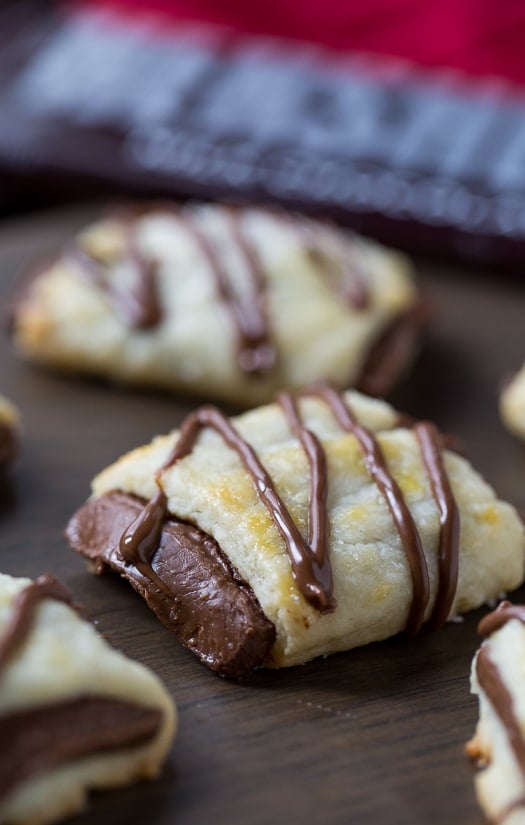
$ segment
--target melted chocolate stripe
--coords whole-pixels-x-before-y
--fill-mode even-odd
[[[514,710],[512,697],[504,684],[497,667],[491,658],[486,644],[481,647],[476,660],[476,672],[479,684],[506,729],[510,745],[522,775],[525,779],[525,741],[522,735],[520,725]],[[508,814],[515,807],[521,806],[523,800],[519,799],[504,813]]]
[[[439,437],[435,427],[430,422],[422,422],[415,425],[414,429],[420,448],[422,458],[427,471],[433,495],[439,509],[440,523],[438,558],[438,590],[429,623],[432,628],[438,628],[446,622],[456,593],[458,576],[459,552],[460,515],[444,465],[439,444]]]
[[[318,227],[310,221],[302,220],[296,218],[299,236],[303,241],[305,250],[314,263],[322,266],[327,264],[331,267],[337,268],[342,276],[342,296],[345,302],[357,310],[363,310],[368,308],[370,304],[370,297],[362,271],[355,260],[348,261],[341,250],[341,256],[323,247],[323,232],[336,229],[328,225]]]
[[[355,260],[350,262],[340,261],[338,263],[343,273],[343,282],[344,296],[349,303],[357,310],[364,310],[369,308],[370,304],[370,297],[365,285],[365,279],[362,274],[359,264]]]
[[[244,234],[242,220],[238,210],[230,208],[228,214],[232,236],[243,259],[250,278],[252,290],[251,301],[243,307],[243,311],[251,326],[245,332],[251,351],[251,356],[245,364],[241,357],[241,365],[247,372],[266,372],[274,366],[276,359],[275,349],[270,339],[269,325],[266,315],[265,301],[267,286],[265,275],[257,253]]]
[[[305,542],[284,503],[278,494],[269,475],[258,458],[254,450],[238,433],[223,414],[215,407],[202,407],[189,416],[181,427],[179,438],[171,454],[163,466],[162,470],[167,469],[191,452],[202,429],[208,426],[221,435],[227,445],[236,451],[244,466],[252,478],[257,494],[266,507],[284,541],[291,560],[293,573],[304,596],[312,605],[322,612],[330,611],[334,607],[330,594],[325,592],[322,581],[318,581],[310,549]]]
[[[296,401],[289,393],[282,393],[278,399],[292,431],[298,438],[307,456],[310,468],[309,535],[305,542],[284,503],[277,493],[272,481],[251,447],[236,431],[225,416],[214,407],[204,407],[191,414],[182,425],[179,438],[172,452],[157,474],[159,486],[162,472],[191,452],[202,429],[209,427],[215,430],[238,455],[252,478],[258,495],[267,508],[286,544],[297,585],[307,600],[320,611],[334,610],[332,574],[328,556],[329,528],[326,503],[327,493],[326,456],[319,440],[303,423]],[[326,403],[342,429],[355,437],[361,448],[366,468],[387,503],[407,557],[413,584],[413,595],[407,623],[407,631],[413,635],[421,629],[430,595],[428,569],[419,532],[399,486],[390,472],[376,436],[357,421],[341,394],[327,385],[318,385],[302,393],[317,396]],[[459,513],[442,459],[439,437],[433,425],[421,422],[414,427],[423,460],[440,514],[440,525],[437,594],[430,621],[433,628],[442,625],[448,616],[457,588],[459,537]],[[164,590],[164,586],[151,567],[151,559],[157,548],[163,520],[167,515],[166,497],[161,490],[122,536],[120,547],[123,556]]]
[[[512,696],[504,684],[498,669],[490,657],[487,643],[481,647],[476,660],[476,672],[479,683],[500,719],[507,732],[510,744],[516,759],[525,781],[525,741],[523,737],[520,724],[515,714]],[[505,625],[508,621],[517,620],[525,625],[525,605],[514,605],[505,599],[490,613],[481,620],[478,625],[478,633],[483,637],[487,637]],[[504,822],[511,813],[519,808],[525,807],[525,796],[521,796],[504,808],[495,820],[496,825]]]
[[[29,633],[35,618],[36,609],[42,600],[51,599],[64,602],[70,606],[74,606],[70,592],[56,579],[48,574],[39,577],[18,594],[13,603],[11,616],[6,629],[0,641],[0,674],[7,663],[19,647],[23,644]]]
[[[128,261],[133,267],[136,278],[134,287],[127,290],[122,288],[112,287],[111,294],[114,301],[124,316],[134,328],[146,329],[158,326],[163,317],[157,280],[158,263],[144,255],[129,236],[127,244],[127,255]]]
[[[505,600],[500,603],[496,609],[484,617],[478,624],[478,632],[482,637],[486,637],[500,628],[510,620],[516,619],[525,624],[525,605],[514,605],[510,602]]]
[[[78,246],[74,246],[66,250],[66,257],[75,263],[79,268],[81,273],[88,281],[99,289],[105,292],[107,291],[107,278],[106,269],[103,263]]]
[[[326,455],[317,436],[304,426],[295,399],[288,393],[283,393],[278,396],[278,402],[282,408],[291,429],[300,442],[307,456],[311,474],[308,529],[309,527],[308,544],[314,560],[316,579],[321,583],[325,592],[331,596],[333,589],[331,566],[328,555],[329,539],[329,525],[327,507],[327,476]],[[302,590],[307,589],[307,582],[299,584]]]
[[[181,427],[178,439],[172,451],[158,473],[157,478],[159,484],[162,473],[191,452],[201,431],[208,427],[216,431],[223,439],[228,446],[235,450],[253,481],[256,492],[268,511],[284,541],[291,563],[293,573],[299,587],[305,598],[319,611],[326,612],[335,609],[331,593],[325,590],[326,564],[320,567],[275,488],[271,478],[263,466],[252,447],[243,439],[226,418],[218,409],[209,406],[200,408],[186,418]],[[131,525],[126,532],[120,547],[125,558],[132,563],[141,558],[139,544],[144,541],[144,534],[148,530],[143,530],[140,516],[135,525]],[[147,550],[149,552],[158,539],[153,539]],[[156,524],[156,516],[152,515],[152,521]],[[153,505],[154,514],[157,508]]]
[[[356,438],[361,447],[366,468],[377,485],[389,508],[406,554],[413,582],[413,595],[406,628],[410,634],[416,634],[422,626],[430,592],[428,570],[420,536],[412,516],[399,486],[391,474],[378,441],[372,432],[359,423],[347,406],[343,396],[329,386],[321,385],[312,388],[305,393],[320,397],[327,405],[342,428]]]
[[[194,239],[208,263],[215,280],[216,288],[221,299],[230,311],[236,326],[239,343],[239,365],[245,372],[259,374],[266,372],[274,365],[276,358],[275,350],[271,342],[268,325],[260,306],[265,287],[264,277],[252,250],[248,246],[242,234],[237,217],[232,212],[228,212],[232,235],[246,264],[248,274],[252,280],[252,290],[255,298],[251,304],[245,304],[238,299],[230,284],[219,257],[210,241],[195,219],[190,214],[177,211],[174,216]]]
[[[157,266],[155,262],[144,257],[128,237],[126,247],[126,256],[133,267],[136,278],[134,286],[127,289],[117,286],[108,281],[108,266],[79,247],[68,250],[67,254],[78,266],[85,277],[95,286],[104,293],[111,304],[121,317],[134,328],[143,329],[150,328],[158,325],[162,318],[162,313],[156,276]]]
[[[317,438],[303,428],[291,397],[283,394],[285,410],[306,451],[312,467],[312,490],[309,526],[309,544],[305,542],[284,503],[278,494],[271,479],[251,447],[237,432],[222,413],[212,407],[204,407],[197,410],[186,419],[181,428],[179,438],[172,452],[157,473],[158,484],[163,472],[190,453],[202,429],[210,427],[220,434],[228,446],[236,451],[253,480],[257,494],[268,510],[285,543],[297,584],[306,599],[318,610],[326,612],[334,609],[331,569],[327,553],[328,541],[328,526],[325,503],[327,494],[325,457]],[[158,546],[163,522],[167,515],[167,498],[160,489],[156,496],[150,501],[122,535],[119,546],[122,556],[170,597],[169,590],[152,569],[151,560]]]
[[[259,498],[263,501],[286,544],[296,582],[306,599],[321,611],[334,609],[331,569],[328,556],[327,478],[326,457],[318,438],[304,426],[296,402],[290,394],[282,393],[278,399],[291,428],[300,441],[309,461],[311,474],[311,489],[309,509],[309,537],[306,543],[277,492],[271,479],[251,447],[236,431],[225,416],[214,407],[203,407],[191,414],[182,425],[179,438],[172,452],[157,474],[159,486],[162,472],[191,452],[202,429],[210,427],[220,434],[228,446],[235,450],[252,478]],[[362,449],[365,465],[388,505],[407,557],[413,583],[413,596],[406,629],[414,635],[422,627],[430,593],[428,570],[420,536],[399,486],[389,471],[378,440],[369,430],[359,423],[347,406],[342,395],[328,386],[321,385],[305,391],[303,395],[316,395],[326,403],[344,431],[354,435]],[[459,517],[439,451],[438,439],[433,427],[421,424],[416,431],[434,495],[440,509],[441,522],[438,595],[432,616],[433,624],[443,623],[447,616],[456,590]],[[123,556],[164,589],[151,567],[150,561],[158,544],[162,521],[166,515],[166,498],[161,491],[149,504],[123,535],[120,545]]]
[[[171,596],[170,590],[152,568],[151,561],[159,545],[164,520],[167,516],[167,497],[160,488],[155,497],[148,502],[144,508],[121,536],[119,544],[119,550],[126,561],[134,565],[145,577],[150,579],[165,595]]]

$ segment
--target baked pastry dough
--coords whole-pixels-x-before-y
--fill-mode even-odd
[[[516,374],[502,392],[500,400],[500,409],[502,420],[511,432],[525,440],[525,364]]]
[[[17,351],[35,361],[77,372],[86,372],[140,385],[165,388],[249,406],[271,400],[278,389],[296,387],[322,378],[344,388],[356,384],[374,394],[384,394],[412,356],[414,341],[421,324],[421,307],[408,261],[399,254],[322,223],[274,211],[252,208],[241,209],[212,205],[161,205],[107,217],[85,230],[49,267],[43,267],[20,295],[13,313],[13,335]]]
[[[16,455],[18,448],[19,417],[16,408],[4,396],[0,395],[0,470],[12,461]]]
[[[33,581],[0,574],[0,736],[3,746],[0,750],[0,822],[12,825],[43,825],[82,810],[89,789],[113,787],[156,776],[170,747],[175,728],[175,708],[165,689],[151,671],[114,650],[97,634],[93,625],[80,616],[72,604],[68,591],[52,576],[43,576]]]
[[[507,825],[519,825],[525,821],[525,628],[525,606],[502,602],[499,607],[480,622],[479,629],[481,635],[487,637],[474,658],[471,675],[471,689],[479,698],[479,719],[474,738],[467,745],[467,753],[479,761],[481,769],[476,776],[476,789],[478,800],[489,821]]]
[[[417,633],[424,620],[438,626],[451,616],[477,606],[522,582],[524,565],[524,527],[514,508],[501,501],[463,457],[442,449],[440,436],[429,423],[406,428],[393,407],[355,392],[341,394],[323,385],[297,396],[285,393],[274,403],[229,420],[213,407],[202,407],[187,418],[180,430],[130,452],[95,478],[91,500],[70,520],[67,538],[75,549],[98,563],[99,571],[110,566],[126,577],[189,648],[222,674],[240,676],[258,665],[285,666],[385,638],[405,629]],[[252,613],[244,603],[251,599],[257,608]]]

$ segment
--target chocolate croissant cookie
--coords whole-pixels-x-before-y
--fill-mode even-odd
[[[130,452],[95,478],[91,497],[71,520],[66,533],[73,548],[96,563],[100,572],[108,566],[126,577],[168,627],[211,668],[227,676],[243,676],[258,666],[287,666],[391,636],[405,629],[415,634],[425,621],[436,627],[455,614],[477,606],[522,582],[524,573],[524,527],[514,508],[503,502],[462,457],[443,449],[441,437],[429,422],[405,428],[393,407],[355,392],[340,393],[322,384],[296,396],[283,392],[275,403],[229,419],[211,405],[195,410],[183,423],[180,430]]]
[[[476,791],[479,802],[490,822],[508,825],[524,823],[525,816],[525,605],[513,605],[505,600],[479,623],[479,632],[485,639],[473,661],[471,676],[471,690],[479,698],[479,719],[474,738],[467,745],[467,753],[479,761],[481,769],[476,776]]]
[[[34,581],[0,574],[0,772],[0,822],[10,825],[43,825],[82,810],[89,789],[119,786],[158,775],[174,735],[176,717],[173,703],[158,679],[148,669],[111,648],[96,632],[94,626],[79,615],[66,588],[52,576],[42,576]]]
[[[163,206],[103,218],[78,236],[50,266],[42,268],[21,293],[13,311],[12,328],[16,349],[30,360],[77,372],[86,372],[125,382],[184,392],[248,406],[271,400],[277,390],[297,387],[322,378],[342,387],[356,385],[373,394],[384,394],[410,359],[422,319],[421,304],[412,277],[412,269],[405,257],[323,223],[269,210],[208,205]]]
[[[0,395],[0,472],[15,459],[18,449],[18,414],[15,408],[4,396]]]
[[[525,440],[525,364],[513,377],[501,394],[500,401],[500,411],[503,422],[511,432]]]

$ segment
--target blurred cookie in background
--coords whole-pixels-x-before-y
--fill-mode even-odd
[[[371,394],[384,395],[411,362],[424,315],[411,264],[405,256],[324,223],[277,210],[205,204],[161,204],[122,210],[97,222],[75,237],[51,265],[41,268],[20,294],[13,311],[12,330],[15,349],[28,360],[75,373],[86,373],[125,383],[164,389],[249,407],[270,401],[278,390],[295,388],[323,379],[342,389],[353,385]]]

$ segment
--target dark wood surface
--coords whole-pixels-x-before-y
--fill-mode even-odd
[[[483,611],[478,611],[434,634],[411,639],[399,638],[284,671],[259,673],[248,686],[220,680],[183,649],[126,584],[113,576],[94,577],[67,547],[62,533],[69,516],[87,496],[91,477],[124,451],[174,427],[191,407],[180,399],[122,389],[45,373],[18,362],[5,335],[0,346],[0,390],[19,405],[23,422],[23,449],[16,466],[0,487],[0,570],[15,575],[57,574],[96,617],[99,628],[114,645],[152,667],[163,678],[178,704],[180,729],[161,780],[94,796],[88,812],[76,820],[81,825],[238,823],[371,823],[377,825],[452,823],[479,825],[483,820],[475,803],[472,768],[462,748],[474,730],[478,707],[469,693],[469,667],[477,645],[476,624]],[[421,279],[432,307],[433,323],[416,365],[392,399],[409,414],[435,419],[442,429],[461,435],[468,455],[502,495],[525,511],[525,449],[503,430],[497,416],[497,394],[502,381],[525,357],[522,329],[525,298],[519,282],[506,281],[497,273],[487,276],[454,270],[420,262]],[[16,276],[38,255],[53,250],[94,212],[93,206],[2,223],[0,227],[0,298],[5,305]]]

